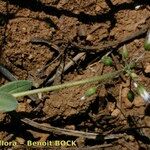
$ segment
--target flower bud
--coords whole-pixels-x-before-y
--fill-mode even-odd
[[[91,87],[93,88],[89,88],[85,93],[85,96],[88,97],[89,97],[95,94],[97,90],[97,87]]]
[[[121,52],[122,56],[124,59],[128,58],[128,54],[129,56],[128,51],[125,45],[124,44],[123,49]]]
[[[130,75],[133,80],[136,80],[138,77],[138,75],[133,72],[130,74]]]
[[[127,95],[128,100],[131,102],[134,100],[134,94],[132,90],[130,90]]]
[[[139,94],[144,100],[146,102],[150,102],[150,95],[142,85],[138,85],[137,83],[134,83],[135,88],[136,87]]]
[[[104,65],[108,66],[112,66],[113,62],[111,58],[112,57],[104,56],[102,58],[102,63],[104,63]]]
[[[146,51],[150,51],[150,29],[147,33],[147,34],[144,44],[144,48]]]

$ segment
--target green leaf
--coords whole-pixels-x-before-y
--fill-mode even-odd
[[[32,87],[32,82],[27,80],[19,80],[11,82],[10,82],[0,87],[0,92],[4,92],[12,94],[15,93],[22,92],[28,90]]]
[[[7,112],[12,111],[16,109],[18,104],[17,100],[14,98],[16,97],[14,97],[10,94],[4,92],[0,92],[0,111],[3,112]]]

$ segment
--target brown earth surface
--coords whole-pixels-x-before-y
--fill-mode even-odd
[[[144,51],[143,43],[146,36],[146,32],[127,41],[114,46],[112,44],[127,38],[137,33],[146,27],[150,26],[149,22],[150,14],[150,2],[147,0],[142,1],[138,0],[92,0],[88,1],[84,0],[28,0],[24,1],[20,0],[0,0],[0,64],[9,70],[11,74],[19,80],[27,79],[32,81],[35,88],[59,84],[71,81],[75,81],[115,71],[123,67],[123,61],[121,57],[120,52],[125,44],[129,52],[128,62],[133,61],[139,57],[142,56],[135,69],[135,73],[138,73],[139,81],[148,91],[150,88],[150,51]],[[150,149],[150,108],[137,93],[133,102],[128,101],[127,94],[131,87],[134,91],[133,83],[130,84],[130,78],[126,75],[121,75],[112,80],[105,81],[101,83],[92,83],[70,88],[66,88],[62,90],[44,93],[40,93],[31,98],[27,97],[19,99],[19,104],[17,110],[12,112],[0,114],[0,140],[5,141],[16,141],[18,145],[14,147],[10,146],[13,149],[32,149],[32,146],[25,147],[28,140],[34,141],[61,140],[72,140],[76,142],[76,147],[45,147],[38,146],[34,149],[90,149],[119,150],[117,149],[128,150],[143,150]],[[79,136],[59,134],[54,131],[53,133],[31,125],[21,120],[27,118],[36,122],[64,129],[83,131],[87,133],[95,133],[103,138],[91,139],[81,135]],[[100,60],[105,53],[112,50],[110,55],[114,61],[113,66],[105,66]],[[80,52],[85,54],[70,67],[65,72],[61,72],[65,66],[75,58]],[[84,93],[91,87],[98,87],[97,93],[89,97],[84,97]],[[1,86],[11,80],[1,72],[0,75]],[[7,149],[9,146],[0,145],[3,148]],[[96,50],[91,50],[95,47],[99,48]],[[60,71],[61,75],[57,72]]]

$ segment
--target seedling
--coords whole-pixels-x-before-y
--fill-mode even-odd
[[[115,77],[121,73],[122,71],[123,73],[123,69],[118,71],[106,74],[99,76],[97,76],[89,78],[82,80],[71,82],[66,83],[58,85],[42,88],[31,90],[30,91],[32,84],[31,82],[26,80],[14,81],[4,85],[0,87],[0,111],[4,112],[8,112],[16,109],[18,104],[17,99],[15,98],[26,96],[43,92],[47,92],[51,91],[58,90],[65,88],[73,87],[74,86],[83,85],[89,83],[100,81],[104,81],[108,79],[111,79]],[[86,95],[90,95],[89,96],[95,92],[96,88],[92,89],[92,87],[86,94]]]
[[[131,68],[132,64],[128,64],[128,65],[123,68],[123,69],[110,73],[105,74],[100,76],[96,76],[82,80],[70,82],[58,85],[47,87],[31,90],[32,84],[31,82],[26,80],[14,81],[6,84],[0,87],[0,111],[4,112],[8,112],[16,109],[18,104],[18,102],[16,98],[26,96],[43,92],[47,92],[51,91],[58,90],[75,86],[83,85],[89,83],[107,81],[105,80],[111,79],[118,76],[119,75],[124,72],[128,73],[131,76],[135,77],[135,73],[131,73]],[[136,88],[138,89],[139,93],[142,97],[148,101],[150,96],[144,91],[147,91],[137,85]],[[87,97],[88,97],[96,93],[97,89],[97,87],[93,87],[86,91],[84,96]],[[142,92],[139,91],[143,90],[142,91]],[[130,96],[131,98],[131,93]],[[133,79],[134,81],[134,78]]]
[[[47,92],[51,91],[58,90],[75,86],[83,85],[89,83],[107,81],[105,80],[111,79],[118,76],[119,75],[124,72],[128,74],[134,82],[134,85],[137,91],[145,101],[146,102],[150,102],[150,95],[143,86],[137,83],[138,77],[134,72],[133,69],[134,62],[127,63],[126,60],[125,61],[124,68],[120,70],[110,73],[105,74],[100,76],[96,76],[82,80],[70,82],[58,85],[47,87],[31,90],[32,84],[31,82],[26,80],[14,81],[6,84],[0,87],[0,111],[4,112],[8,112],[16,109],[18,104],[18,102],[16,98],[26,96],[43,92]],[[106,55],[102,57],[102,62],[106,65],[111,66],[113,63],[112,59],[108,56]],[[96,93],[98,85],[97,87],[92,87],[86,91],[84,97],[88,97]],[[149,31],[146,39],[146,43],[144,44],[145,50],[150,50],[150,31]],[[128,57],[128,53],[126,47],[124,46],[122,53],[122,57],[125,59],[127,59]],[[128,98],[131,102],[134,98],[134,96],[132,91],[129,91],[128,96]],[[139,59],[140,58],[136,59],[139,60]]]

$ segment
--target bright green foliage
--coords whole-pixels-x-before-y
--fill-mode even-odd
[[[32,82],[27,80],[20,80],[16,81],[10,82],[0,87],[0,92],[4,92],[9,93],[11,94],[25,91],[31,89],[32,85]]]
[[[85,96],[89,97],[95,94],[97,90],[97,88],[95,87],[93,87],[89,89],[85,92]]]
[[[18,103],[15,97],[14,97],[10,94],[4,92],[0,92],[0,112],[7,112],[15,110],[17,107]]]

